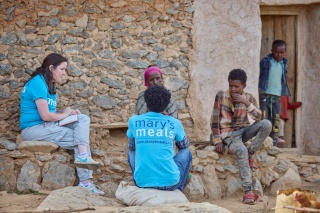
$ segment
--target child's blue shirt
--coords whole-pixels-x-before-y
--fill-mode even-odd
[[[129,139],[134,139],[135,143],[135,166],[134,179],[139,187],[171,186],[177,184],[180,179],[180,171],[174,160],[174,152],[173,145],[175,139],[178,143],[186,137],[183,127],[179,120],[169,116],[154,112],[149,112],[145,114],[132,116],[129,120],[128,125],[127,135]]]
[[[281,83],[283,66],[283,62],[281,61],[277,61],[272,58],[270,61],[271,66],[270,67],[268,83],[268,85],[266,93],[269,94],[279,96],[281,96],[281,92],[282,88]]]

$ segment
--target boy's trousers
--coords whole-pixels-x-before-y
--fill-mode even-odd
[[[58,121],[54,122],[44,122],[40,124],[30,127],[28,127],[22,130],[22,136],[24,140],[42,140],[55,143],[59,146],[66,149],[74,149],[74,158],[79,154],[78,145],[83,145],[88,147],[88,155],[91,156],[89,144],[90,142],[89,138],[90,126],[90,118],[83,114],[78,114],[78,121],[74,122],[64,126],[59,126]],[[80,181],[88,180],[92,178],[92,172],[93,171],[77,167],[77,173]]]
[[[273,139],[275,147],[277,145],[278,133],[279,129],[280,109],[281,104],[280,100],[280,96],[271,95],[265,94],[260,94],[259,97],[260,104],[260,108],[262,112],[262,119],[267,119],[271,121],[272,125],[272,130],[270,134],[270,137]]]
[[[249,166],[249,154],[251,155],[255,152],[259,150],[262,144],[270,133],[272,126],[270,120],[262,120],[256,122],[249,126],[233,132],[232,131],[231,135],[223,139],[224,144],[226,145],[231,153],[236,155],[236,157],[238,164],[243,187],[246,192],[251,191],[252,183],[251,174],[251,170]],[[249,149],[247,149],[243,143],[254,137],[255,137],[251,142]]]

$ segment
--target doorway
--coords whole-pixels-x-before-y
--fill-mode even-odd
[[[289,98],[290,103],[296,102],[296,96],[297,62],[297,15],[261,15],[262,27],[262,33],[261,46],[260,59],[261,59],[271,53],[271,47],[273,41],[279,39],[284,40],[287,44],[287,48],[286,57],[289,61],[288,66],[288,70],[287,75],[289,87],[291,94]],[[296,147],[295,126],[295,115],[294,110],[288,110],[288,116],[289,118],[285,125],[284,134],[284,138],[286,142],[282,147],[292,148]]]

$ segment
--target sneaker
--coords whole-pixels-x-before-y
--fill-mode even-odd
[[[91,182],[89,182],[89,185],[87,187],[85,186],[80,182],[78,186],[79,186],[88,190],[90,190],[90,191],[99,195],[105,195],[105,191],[104,193],[103,191],[99,189],[100,188]]]
[[[91,170],[97,170],[100,165],[100,163],[94,160],[93,160],[91,156],[89,156],[85,158],[81,158],[77,156],[74,162],[74,163],[77,167]]]

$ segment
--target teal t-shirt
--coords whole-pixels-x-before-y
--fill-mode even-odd
[[[56,102],[56,94],[49,94],[49,89],[42,74],[38,74],[26,83],[21,93],[20,100],[20,128],[21,130],[25,128],[37,125],[43,122],[38,111],[35,101],[38,99],[43,99],[48,101],[48,107],[50,112],[55,112],[57,103]]]
[[[279,61],[279,62],[273,59],[271,59],[271,67],[269,72],[268,87],[266,93],[269,94],[280,96],[281,96],[282,85],[281,82],[282,78],[282,74],[283,66],[284,66],[282,61]]]
[[[149,112],[141,115],[135,115],[130,118],[128,124],[127,137],[131,139],[134,138],[136,150],[135,157],[135,165],[134,178],[138,186],[141,187],[171,186],[177,184],[180,179],[180,172],[178,167],[174,161],[174,155],[173,144],[175,139],[178,143],[186,136],[182,125],[178,119],[159,113],[153,112]]]

